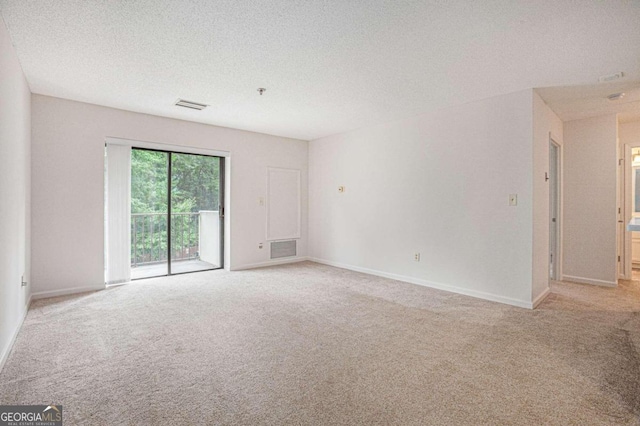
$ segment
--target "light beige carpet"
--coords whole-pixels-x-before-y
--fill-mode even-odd
[[[553,293],[537,310],[531,311],[311,263],[304,263],[242,272],[215,271],[150,280],[94,293],[34,302],[0,378],[0,404],[62,404],[66,424],[116,425],[121,424],[329,425],[390,424],[408,425],[523,424],[640,424],[640,282],[626,282],[616,289],[562,283],[553,285]]]

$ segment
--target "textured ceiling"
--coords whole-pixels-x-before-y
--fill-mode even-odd
[[[141,112],[303,139],[313,139],[452,105],[533,87],[592,86],[600,75],[624,71],[626,81],[640,81],[640,1],[620,0],[485,0],[481,1],[389,0],[284,0],[178,1],[0,0],[0,8],[33,92]],[[211,105],[204,111],[184,110],[172,105],[179,97]],[[257,87],[267,87],[264,97],[257,94]]]
[[[538,93],[545,101],[558,115],[564,121],[572,120],[608,114],[618,114],[620,122],[625,122],[640,119],[640,81],[623,81],[612,83],[588,85],[541,88],[537,89]],[[616,101],[610,101],[606,96],[624,92],[624,97]]]

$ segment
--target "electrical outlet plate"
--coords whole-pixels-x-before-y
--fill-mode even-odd
[[[418,252],[414,254],[414,261],[419,262],[420,260],[420,252],[419,254]]]

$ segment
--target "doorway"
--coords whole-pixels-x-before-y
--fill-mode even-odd
[[[640,147],[635,147],[629,146],[625,148],[630,152],[630,193],[626,194],[629,198],[630,216],[628,221],[623,221],[623,226],[632,219],[640,218]],[[627,231],[627,235],[630,234],[631,246],[631,251],[630,255],[631,261],[631,270],[632,274],[640,269],[640,232],[636,231]],[[623,231],[627,230],[623,227]]]
[[[618,199],[618,254],[619,278],[630,280],[640,272],[640,232],[634,231],[629,231],[627,227],[631,220],[640,217],[640,143],[635,143],[619,145],[619,173],[618,186],[619,190]]]
[[[549,278],[552,280],[560,280],[560,275],[558,270],[560,263],[559,249],[560,243],[560,155],[560,146],[552,139],[549,140],[549,173],[548,177],[549,183],[549,228],[550,232],[549,239],[549,251],[550,255],[549,262]]]
[[[220,157],[136,148],[131,149],[131,280],[223,268],[222,244],[223,232],[223,159]]]

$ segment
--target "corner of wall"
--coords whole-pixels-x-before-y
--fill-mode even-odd
[[[315,261],[383,274],[422,283],[438,283],[452,291],[531,306],[532,300],[532,153],[532,116],[533,88],[485,99],[324,138],[310,143],[309,177],[310,209],[310,258]],[[477,161],[465,164],[459,163],[459,153],[464,151]],[[509,206],[508,196],[518,193],[518,207]],[[420,251],[423,260],[416,263],[411,255]],[[337,187],[346,185],[346,192],[338,194]]]
[[[31,226],[31,93],[4,21],[0,20],[0,80],[0,123],[0,140],[10,142],[0,144],[0,154],[3,164],[0,168],[0,203],[10,207],[0,211],[0,287],[0,370],[6,361],[27,312],[31,297],[31,246],[30,242]],[[27,285],[22,285],[25,280]]]
[[[537,92],[534,88],[532,91],[533,139],[532,153],[533,161],[533,219],[532,223],[533,235],[533,250],[532,265],[533,271],[531,295],[534,304],[538,303],[549,293],[549,258],[550,254],[549,245],[549,187],[547,178],[549,171],[549,148],[551,139],[562,147],[563,129],[563,123]],[[559,241],[561,253],[563,242]],[[558,263],[561,264],[561,254]]]

